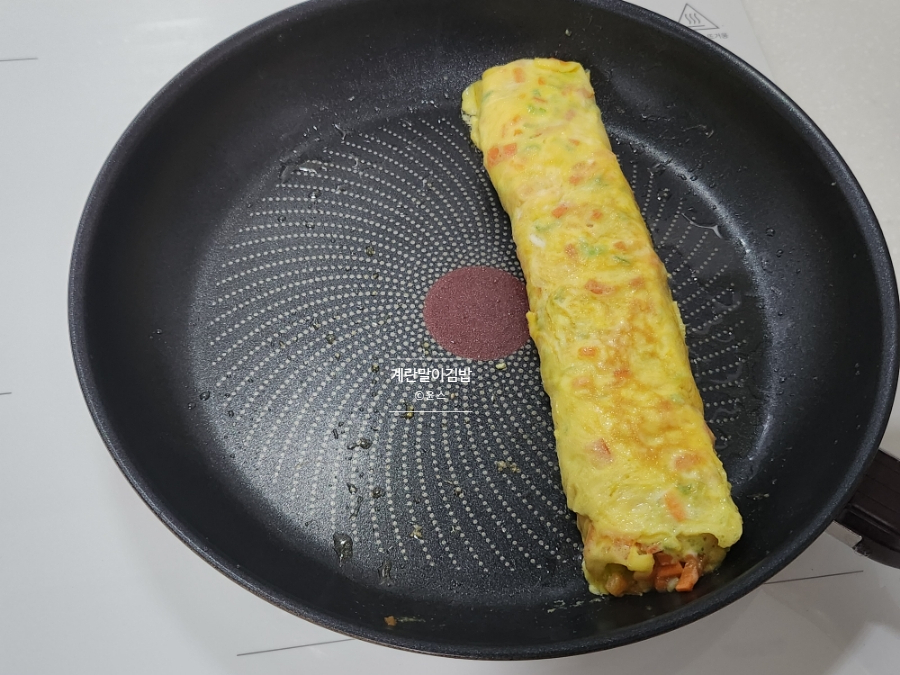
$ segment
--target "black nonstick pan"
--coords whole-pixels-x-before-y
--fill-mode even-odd
[[[234,581],[290,612],[346,634],[405,649],[472,658],[528,658],[558,656],[618,646],[684,625],[744,595],[788,563],[840,514],[876,453],[891,408],[897,374],[897,291],[887,248],[868,203],[841,158],[809,119],[763,77],[712,42],[659,16],[618,1],[312,0],[245,29],[195,61],[148,104],[115,147],[89,198],[75,243],[70,286],[70,324],[75,361],[89,408],[113,457],[149,506],[191,548]],[[533,344],[517,337],[521,275],[507,223],[458,112],[460,92],[488,66],[531,55],[578,60],[589,69],[604,119],[667,269],[684,318],[694,371],[746,529],[719,572],[702,579],[693,592],[613,599],[590,596],[580,570],[580,540],[559,485],[550,416]],[[871,538],[880,525],[877,500],[843,511]],[[443,287],[426,325],[426,295],[440,279]]]

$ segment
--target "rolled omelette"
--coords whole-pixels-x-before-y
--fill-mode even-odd
[[[569,508],[575,512],[584,543],[583,570],[592,593],[619,595],[657,591],[690,591],[700,576],[715,569],[742,533],[742,520],[730,494],[730,485],[713,445],[714,437],[705,422],[701,398],[690,369],[684,326],[668,286],[666,270],[658,257],[630,187],[612,151],[586,70],[578,63],[539,58],[493,67],[463,93],[462,111],[502,205],[509,216],[529,298],[528,326],[540,356],[542,383],[550,398],[561,477]]]

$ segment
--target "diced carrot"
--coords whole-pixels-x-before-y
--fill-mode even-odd
[[[620,241],[617,241],[613,243],[613,247],[620,251],[624,251],[627,250],[627,246],[624,242]]]
[[[565,205],[559,205],[550,212],[554,217],[559,218],[567,212],[569,207]]]
[[[690,470],[699,463],[699,458],[695,453],[684,452],[676,457],[674,463],[676,470],[682,472]]]
[[[503,147],[493,146],[487,151],[486,161],[488,168],[491,168],[497,164],[502,160],[514,156],[517,152],[517,143],[512,143],[501,146]]]
[[[676,586],[676,591],[685,592],[692,590],[694,586],[699,579],[701,574],[701,564],[699,560],[696,556],[691,555],[686,557],[684,564],[684,569]]]
[[[665,498],[665,504],[670,514],[679,522],[686,520],[687,516],[683,503],[672,491],[666,493]]]
[[[602,218],[603,214],[600,210],[593,210],[590,216],[592,220],[598,220]]]
[[[598,295],[604,295],[613,292],[614,288],[608,285],[603,284],[593,279],[589,279],[584,286],[588,291]]]
[[[658,552],[654,557],[656,563],[660,566],[670,565],[676,562],[676,559],[670,555],[662,552]]]
[[[626,379],[631,376],[631,371],[627,368],[617,368],[613,374],[615,379],[621,381]]]
[[[571,138],[570,137],[569,142],[572,144],[576,146],[580,145],[581,143],[581,141],[577,139]]]
[[[519,83],[523,83],[525,80],[525,73],[522,67],[515,67],[513,73],[515,82]]]
[[[574,185],[577,185],[584,181],[585,176],[581,175],[573,175],[568,178],[569,182]]]
[[[538,77],[538,79],[537,81],[539,85],[545,85],[546,83],[545,79],[542,77]]]
[[[547,100],[543,98],[538,96],[534,96],[533,99],[534,100],[543,103],[547,103]]]
[[[683,567],[680,563],[676,562],[669,565],[660,566],[657,572],[657,578],[667,578],[680,577],[683,571]]]
[[[578,258],[578,252],[577,248],[574,244],[570,243],[564,247],[566,255],[573,260]]]
[[[669,592],[671,583],[679,578],[683,570],[682,564],[670,555],[665,553],[659,552],[654,555],[655,563],[650,580],[657,591],[662,592]]]
[[[596,355],[597,349],[593,346],[584,346],[579,349],[579,356],[586,358],[590,358]]]

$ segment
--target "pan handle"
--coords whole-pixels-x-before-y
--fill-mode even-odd
[[[861,554],[874,560],[893,567],[900,568],[900,461],[880,449],[858,488],[828,530],[832,534]]]

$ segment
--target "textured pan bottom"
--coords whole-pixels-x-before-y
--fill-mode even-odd
[[[554,589],[580,583],[580,540],[559,483],[548,400],[541,386],[537,353],[531,342],[503,359],[484,361],[459,358],[441,348],[429,333],[422,314],[425,295],[437,279],[459,267],[489,266],[522,278],[506,218],[455,109],[396,118],[376,127],[345,132],[336,144],[308,143],[277,161],[221,229],[198,285],[198,297],[215,297],[203,306],[196,336],[195,380],[204,384],[196,400],[216,432],[222,460],[280,519],[300,547],[359,581],[422,593],[422,575],[435,579],[435,591],[512,593],[525,587]],[[748,327],[764,325],[738,241],[730,237],[729,218],[694,173],[703,167],[677,167],[649,148],[619,137],[613,127],[614,146],[666,266],[687,330],[692,365],[721,456],[732,479],[746,470],[740,450],[754,445],[739,432],[760,406],[750,376],[764,340]]]

